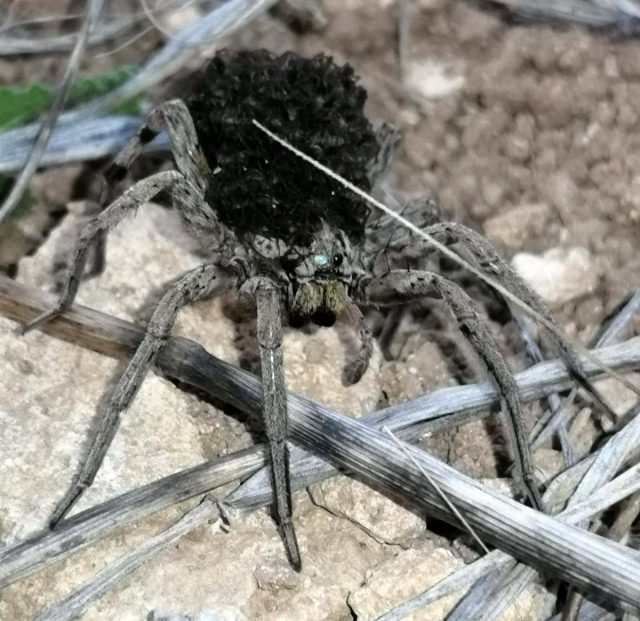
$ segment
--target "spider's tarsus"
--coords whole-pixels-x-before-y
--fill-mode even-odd
[[[525,476],[524,481],[525,487],[533,508],[543,513],[546,513],[546,507],[539,490],[534,480],[533,480]]]
[[[343,373],[343,380],[346,385],[349,386],[357,384],[362,378],[364,374],[368,368],[368,364],[361,363],[357,360],[345,366]]]
[[[281,523],[280,526],[281,535],[285,546],[287,556],[290,564],[295,571],[300,572],[302,568],[301,558],[294,527],[290,520],[286,520]]]
[[[68,513],[83,492],[84,487],[80,487],[74,486],[56,506],[48,524],[50,530],[55,530],[58,524]]]
[[[592,398],[600,407],[614,425],[618,420],[616,413],[608,403],[605,398],[583,374],[574,370],[572,374],[575,380]]]
[[[21,325],[17,329],[17,333],[22,336],[48,322],[58,317],[63,311],[62,309],[56,308],[55,309],[44,312],[31,321]]]

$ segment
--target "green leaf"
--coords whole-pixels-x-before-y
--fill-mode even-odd
[[[137,72],[138,68],[132,65],[126,65],[103,74],[78,80],[71,85],[67,105],[68,108],[72,108],[81,104],[86,103],[97,97],[105,94],[111,92],[128,80]]]
[[[5,130],[30,121],[37,117],[41,111],[51,104],[53,97],[50,90],[46,87],[36,84],[30,86],[13,88],[12,87],[0,88],[0,130]]]
[[[22,87],[8,87],[0,88],[0,132],[29,122],[35,119],[50,106],[53,100],[56,87],[42,84],[34,84]],[[138,69],[136,66],[127,65],[102,74],[77,80],[71,85],[67,102],[65,108],[70,109],[110,92],[125,82],[135,74]],[[119,114],[126,114],[133,115],[138,114],[142,97],[140,96],[118,105],[112,112]]]

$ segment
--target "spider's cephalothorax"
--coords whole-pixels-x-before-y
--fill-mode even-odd
[[[296,260],[293,260],[292,271],[288,274],[292,282],[293,296],[289,305],[289,320],[291,325],[298,325],[309,319],[318,325],[330,326],[335,322],[336,316],[349,305],[349,290],[351,285],[353,258],[349,239],[341,229],[333,230],[325,222],[315,234],[305,254],[299,254]],[[284,265],[288,263],[285,257]]]
[[[345,367],[345,380],[357,382],[368,367],[372,349],[372,336],[359,305],[390,306],[434,297],[443,301],[492,376],[505,407],[513,456],[531,504],[542,509],[522,421],[518,388],[508,366],[484,320],[463,290],[440,274],[423,269],[428,249],[387,215],[372,219],[364,201],[272,140],[252,123],[255,119],[363,190],[375,190],[389,166],[398,134],[384,124],[374,133],[362,110],[366,96],[349,66],[340,66],[324,55],[305,60],[291,53],[275,56],[266,51],[233,53],[222,51],[207,65],[185,102],[177,98],[157,106],[107,171],[107,180],[122,179],[132,161],[162,128],[168,132],[176,169],[160,172],[136,183],[100,213],[83,231],[58,305],[26,326],[30,329],[60,314],[74,301],[89,248],[98,238],[139,206],[164,190],[171,190],[173,203],[187,227],[211,253],[211,260],[172,283],[152,316],[144,338],[113,393],[86,462],[50,519],[54,527],[92,482],[114,434],[121,413],[130,403],[171,330],[180,306],[231,289],[248,296],[256,308],[264,398],[262,407],[272,466],[277,515],[291,564],[299,569],[301,562],[292,522],[288,465],[286,400],[281,344],[281,305],[286,307],[292,326],[308,321],[329,326],[341,312],[356,324],[360,345],[356,358]],[[399,206],[414,225],[443,244],[459,244],[492,278],[552,323],[554,318],[540,298],[528,287],[482,236],[463,226],[434,219],[433,202],[418,200]],[[575,379],[606,407],[599,394],[590,386],[576,352],[558,331],[550,334]],[[373,274],[376,261],[382,254],[388,267],[381,275]],[[403,269],[393,269],[398,258],[411,258]]]

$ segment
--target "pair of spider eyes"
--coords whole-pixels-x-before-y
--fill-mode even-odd
[[[316,266],[321,267],[325,267],[329,265],[329,258],[325,254],[314,255],[314,262]],[[344,255],[340,253],[337,253],[332,256],[331,265],[333,267],[338,267],[342,264],[344,259]]]

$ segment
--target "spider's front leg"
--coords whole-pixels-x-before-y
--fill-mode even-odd
[[[370,362],[373,351],[373,335],[361,310],[354,304],[350,304],[346,310],[348,314],[357,325],[359,348],[355,358],[346,364],[343,373],[343,377],[346,384],[351,385],[358,383],[369,367]]]
[[[531,456],[523,423],[521,404],[515,379],[486,324],[475,308],[472,301],[461,288],[436,273],[419,270],[394,270],[384,275],[362,284],[358,292],[360,302],[382,306],[390,306],[419,300],[424,297],[442,299],[452,312],[462,333],[474,348],[485,364],[495,383],[508,412],[507,423],[508,434],[517,469],[521,477],[528,495],[534,507],[543,510],[543,504],[541,495],[536,484]]]
[[[553,314],[544,301],[500,255],[487,239],[475,231],[458,223],[444,222],[428,226],[424,230],[442,243],[448,245],[459,244],[471,254],[483,272],[493,277],[510,292],[528,305],[558,330],[553,332],[547,329],[560,357],[577,383],[588,392],[612,421],[616,421],[617,417],[605,399],[588,379],[582,363],[575,349],[562,333]]]
[[[301,560],[296,536],[292,521],[292,507],[287,440],[287,397],[284,376],[282,345],[282,325],[280,307],[280,290],[274,282],[267,278],[257,277],[249,280],[242,286],[242,291],[252,296],[255,300],[257,311],[257,336],[260,352],[263,393],[263,413],[265,430],[269,446],[275,497],[275,510],[289,561],[298,572],[301,568]]]
[[[207,264],[190,271],[174,282],[166,292],[153,314],[144,337],[119,380],[106,408],[106,412],[100,422],[100,426],[92,442],[88,456],[70,488],[56,507],[50,520],[50,527],[54,528],[59,521],[65,516],[82,494],[92,483],[118,428],[121,414],[131,404],[147,373],[168,337],[181,307],[203,297],[212,295],[232,285],[233,275],[224,271],[216,264]]]

